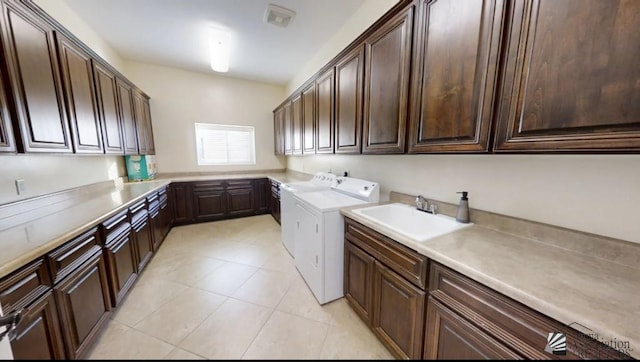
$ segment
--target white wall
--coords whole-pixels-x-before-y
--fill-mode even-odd
[[[286,89],[286,95],[290,95],[294,91],[324,66],[343,49],[353,41],[386,12],[396,4],[399,0],[365,0],[358,10],[356,11],[340,29],[335,30],[334,34],[327,43],[323,46],[314,54],[309,54],[310,60],[296,74],[288,83]],[[283,97],[274,107],[281,103],[284,99]],[[331,32],[331,29],[326,30]]]
[[[376,181],[381,184],[381,199],[388,200],[388,191],[396,191],[457,204],[460,197],[456,191],[469,191],[469,201],[470,207],[544,223],[640,243],[640,155],[377,155],[316,155],[308,156],[288,157],[288,169],[310,173],[332,169],[335,174],[349,169],[351,176]]]
[[[52,192],[97,182],[109,180],[121,176],[126,175],[123,157],[113,156],[40,155],[30,154],[0,155],[0,204]],[[37,4],[86,44],[119,70],[122,70],[122,60],[120,56],[62,1],[42,0],[35,0]],[[15,179],[25,179],[26,192],[21,195],[17,195],[14,184]]]
[[[132,62],[128,62],[126,66],[129,78],[151,97],[150,103],[156,149],[158,172],[197,172],[278,169],[284,169],[287,165],[284,157],[274,155],[273,146],[274,129],[272,110],[285,98],[284,87],[269,84],[231,78],[213,74],[199,73],[155,65]],[[256,152],[256,166],[198,166],[196,155],[194,122],[245,125],[255,126]]]
[[[89,184],[109,180],[126,175],[126,169],[123,156],[85,156],[63,155],[42,155],[18,154],[16,155],[0,155],[0,204]],[[25,183],[25,193],[17,195],[15,184],[16,179],[23,179]]]
[[[377,155],[316,155],[287,157],[287,168],[308,173],[331,170],[340,174],[347,169],[353,177],[375,180],[381,184],[381,198],[386,201],[390,190],[411,194],[421,194],[428,198],[454,203],[460,201],[456,191],[469,191],[470,207],[640,243],[640,155]],[[296,75],[287,86],[288,95],[343,49],[396,2],[380,0],[367,0],[359,10],[311,59]]]

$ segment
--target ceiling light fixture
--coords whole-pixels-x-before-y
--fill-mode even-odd
[[[220,28],[211,28],[210,35],[210,61],[212,70],[219,72],[227,72],[229,68],[230,48],[230,35],[228,31]]]

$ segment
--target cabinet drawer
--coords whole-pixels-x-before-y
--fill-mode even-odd
[[[52,252],[48,254],[46,258],[55,284],[61,280],[88,259],[101,250],[97,228],[96,226],[80,236],[66,243]]]
[[[253,187],[253,180],[248,179],[244,179],[242,180],[227,180],[225,181],[226,189],[247,188],[249,188]]]
[[[152,193],[146,197],[148,203],[151,204],[159,199],[159,196],[157,192],[154,192]]]
[[[224,190],[224,182],[226,181],[208,181],[204,182],[195,182],[193,185],[193,190],[196,191],[220,190]]]
[[[47,266],[43,259],[39,259],[24,267],[5,278],[0,281],[0,303],[5,314],[25,308],[29,304],[38,298],[52,286],[51,279]]]
[[[134,214],[132,213],[131,219],[132,219],[131,223],[134,228],[146,222],[148,218],[148,211],[145,209],[143,209],[138,211]]]
[[[348,218],[345,218],[345,238],[381,261],[394,271],[399,274],[418,287],[425,291],[427,280],[427,258],[413,250]]]
[[[125,209],[102,223],[103,233],[105,237],[103,241],[106,243],[108,243],[107,239],[116,231],[122,228],[122,225],[129,223],[129,210]]]
[[[567,358],[586,358],[623,359],[627,356],[571,328],[497,292],[478,283],[442,265],[432,262],[430,273],[430,286],[431,296],[437,299],[464,318],[473,322],[479,328],[496,339],[504,342],[524,357],[532,359],[547,359],[552,356],[543,351],[547,342],[548,332],[563,332],[567,337]]]
[[[142,199],[142,200],[136,203],[129,208],[129,212],[130,211],[132,215],[135,214],[146,207],[146,199]]]

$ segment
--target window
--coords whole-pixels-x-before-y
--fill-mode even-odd
[[[255,164],[255,146],[254,127],[250,126],[240,126],[215,124],[195,123],[197,155],[198,161],[198,165],[240,165]]]

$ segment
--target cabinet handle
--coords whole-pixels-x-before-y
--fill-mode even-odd
[[[298,220],[297,223],[297,227],[299,230],[300,225]]]
[[[6,327],[4,332],[0,332],[0,341],[2,341],[6,335],[11,339],[12,339],[15,333],[16,328],[22,319],[22,310],[19,310],[8,315],[0,317],[0,327]]]

